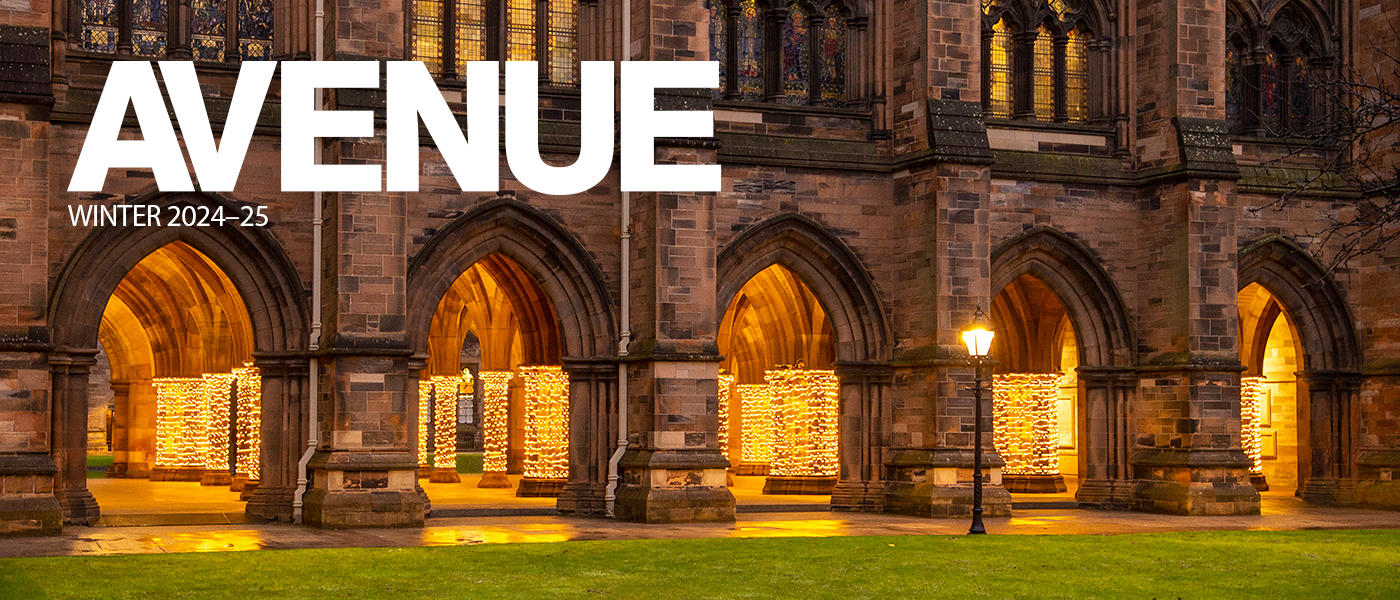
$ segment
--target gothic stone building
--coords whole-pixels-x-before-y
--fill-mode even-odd
[[[1016,415],[988,418],[987,444],[1017,436],[1043,452],[1030,472],[1013,473],[1010,445],[989,459],[988,515],[1009,513],[1009,490],[1073,487],[1080,505],[1196,515],[1258,513],[1263,486],[1318,503],[1400,507],[1400,255],[1395,247],[1328,268],[1339,249],[1314,235],[1334,219],[1350,219],[1366,199],[1356,191],[1311,191],[1276,209],[1271,202],[1344,146],[1293,150],[1329,107],[1310,76],[1353,68],[1390,73],[1375,45],[1396,52],[1400,7],[1383,0],[639,0],[177,0],[4,0],[0,5],[0,532],[48,532],[97,521],[100,507],[85,482],[90,397],[111,396],[112,477],[194,480],[243,488],[249,516],[327,526],[420,526],[433,501],[414,472],[435,472],[418,449],[450,447],[422,408],[439,378],[473,374],[467,396],[513,398],[476,418],[510,423],[486,469],[525,474],[518,491],[556,496],[560,513],[654,522],[734,519],[735,499],[725,479],[767,473],[772,492],[830,492],[832,509],[951,516],[969,513],[974,407],[960,329],[982,307],[997,327],[995,373],[1046,382],[1052,427],[1011,435]],[[537,60],[541,151],[553,165],[573,162],[580,143],[580,61],[719,61],[720,89],[663,91],[658,105],[714,109],[713,138],[658,140],[658,162],[722,164],[719,193],[622,193],[616,167],[587,193],[551,197],[519,184],[502,157],[500,191],[463,194],[428,135],[421,138],[421,192],[284,194],[280,189],[279,81],[274,78],[234,193],[158,193],[150,169],[111,169],[102,193],[66,193],[108,71],[119,61],[193,60],[216,136],[221,131],[243,62],[315,59],[341,61],[423,60],[464,123],[466,61]],[[820,460],[788,473],[766,451],[742,401],[775,391],[774,374],[821,371],[831,403]],[[265,210],[266,227],[74,225],[70,205]],[[376,137],[322,139],[324,164],[383,164],[383,89],[329,90],[327,109],[376,112]],[[212,466],[171,433],[187,415],[170,406],[216,380],[224,412],[200,435]],[[539,391],[549,366],[568,376],[549,409]],[[524,438],[556,444],[554,454],[520,449]],[[537,425],[545,410],[555,410],[553,430]]]

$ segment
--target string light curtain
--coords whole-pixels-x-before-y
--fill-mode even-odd
[[[1266,391],[1265,377],[1242,377],[1240,396],[1241,400],[1242,436],[1242,443],[1244,451],[1251,461],[1250,473],[1254,475],[1262,475],[1262,436],[1263,402]]]
[[[732,387],[736,378],[731,374],[721,371],[718,378],[718,407],[719,419],[718,428],[719,446],[722,453],[729,459],[729,406]]]
[[[524,475],[529,478],[564,479],[568,478],[568,419],[569,399],[568,395],[569,379],[559,366],[520,367],[525,390],[524,405],[525,410]]]
[[[482,383],[483,392],[482,405],[482,419],[484,452],[483,461],[483,471],[490,473],[504,473],[507,469],[508,431],[508,392],[510,380],[514,378],[514,373],[507,371],[482,371],[478,373]]]
[[[435,443],[434,468],[455,470],[457,466],[456,445],[456,420],[458,400],[464,389],[471,390],[471,376],[465,373],[459,376],[432,376],[432,395],[434,404],[433,437]]]
[[[236,412],[237,448],[237,455],[235,463],[235,476],[244,478],[250,481],[260,481],[261,399],[261,379],[260,370],[246,362],[243,368],[233,370],[237,388]]]
[[[837,474],[836,414],[838,387],[837,379],[833,371],[780,368],[765,372],[771,401],[774,445],[770,475],[783,476],[833,476]]]
[[[773,413],[768,384],[745,384],[737,386],[741,404],[741,424],[740,428],[741,444],[741,462],[769,465],[773,459]]]
[[[1059,473],[1058,447],[1058,420],[1056,407],[1061,375],[1054,373],[1013,373],[994,375],[993,412],[993,445],[1005,462],[1002,473],[1008,475],[1055,475]]]
[[[159,378],[152,381],[156,391],[156,467],[176,469],[202,469],[204,464],[204,457],[208,444],[202,411],[205,382],[202,378]]]
[[[227,472],[230,463],[229,448],[230,423],[233,387],[237,377],[232,373],[224,374],[207,374],[203,376],[204,386],[201,410],[206,432],[207,447],[203,460],[205,470],[220,470]]]

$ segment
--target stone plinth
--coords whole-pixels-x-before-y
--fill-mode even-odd
[[[935,518],[970,517],[973,503],[973,451],[965,449],[919,449],[895,451],[887,463],[888,480],[885,487],[884,508],[888,512]],[[983,457],[983,517],[1009,517],[1011,513],[1011,498],[1006,489],[1002,487],[1000,470],[1003,462],[994,452],[986,451]]]
[[[1002,485],[1010,493],[1060,493],[1068,491],[1063,476],[1059,474],[1048,475],[1032,474],[1020,474],[1012,475],[1002,474]]]
[[[64,515],[58,499],[54,495],[54,474],[59,470],[47,453],[22,453],[18,454],[0,454],[0,537],[23,535],[57,535],[61,533]]]
[[[313,486],[306,492],[303,502],[303,523],[310,526],[331,529],[383,527],[422,527],[425,516],[425,505],[416,483],[416,459],[410,452],[336,451],[318,451],[308,464]]]
[[[700,522],[731,522],[735,520],[735,498],[725,485],[728,462],[718,450],[628,450],[619,464],[621,478],[616,493],[614,513],[618,520],[651,523]]]
[[[762,493],[769,495],[830,495],[837,482],[838,478],[834,476],[825,477],[807,476],[781,476],[769,475],[766,479]]]
[[[555,498],[559,497],[568,482],[566,479],[523,477],[516,491],[516,497],[546,497]]]
[[[1131,508],[1140,511],[1182,515],[1247,515],[1260,513],[1260,496],[1249,480],[1249,460],[1242,450],[1196,450],[1151,449],[1138,451],[1131,459],[1136,481],[1131,490]]]

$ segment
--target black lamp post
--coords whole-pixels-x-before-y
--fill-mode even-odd
[[[982,404],[983,383],[982,370],[986,362],[994,334],[987,317],[978,304],[973,320],[961,333],[975,368],[975,384],[973,388],[975,403],[973,489],[972,523],[968,535],[986,534],[982,519],[982,421],[983,417]]]

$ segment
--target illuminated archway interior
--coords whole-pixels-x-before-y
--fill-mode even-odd
[[[110,367],[108,382],[112,389],[111,434],[113,461],[108,478],[148,478],[154,481],[198,481],[206,485],[226,485],[249,494],[259,479],[260,429],[260,374],[252,365],[253,336],[249,315],[230,278],[210,259],[184,243],[174,242],[152,252],[126,274],[107,302],[100,324],[99,343]]]
[[[1241,381],[1241,410],[1243,447],[1252,461],[1251,480],[1260,491],[1271,489],[1284,491],[1296,489],[1299,483],[1298,459],[1300,452],[1299,388],[1295,374],[1303,368],[1299,361],[1301,349],[1291,318],[1272,293],[1258,283],[1252,283],[1238,293],[1240,356],[1247,369]]]
[[[484,451],[483,474],[477,486],[489,488],[513,488],[509,474],[522,474],[517,496],[557,496],[568,478],[568,376],[561,370],[561,331],[553,306],[545,291],[517,262],[496,253],[477,262],[458,277],[439,303],[429,331],[429,365],[419,384],[419,441],[420,475],[440,484],[460,481],[456,471],[456,449],[460,430],[476,429]]]
[[[837,420],[839,405],[839,385],[833,368],[835,348],[831,324],[812,291],[790,271],[776,264],[759,272],[740,289],[725,313],[717,340],[723,357],[719,398],[721,446],[737,475],[767,475],[763,493],[786,494],[828,494],[838,475]]]
[[[991,354],[1000,364],[993,380],[993,443],[1005,463],[1002,472],[1003,483],[1010,492],[1066,492],[1065,478],[1076,481],[1079,470],[1078,441],[1078,385],[1076,373],[1079,353],[1074,327],[1060,298],[1040,280],[1030,275],[1021,275],[999,292],[992,302],[991,319],[996,331]]]

